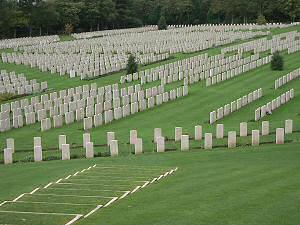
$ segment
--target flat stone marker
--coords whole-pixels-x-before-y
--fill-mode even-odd
[[[13,138],[10,138],[6,139],[7,148],[12,150],[12,153],[16,152],[15,151],[15,146],[14,139]]]
[[[62,156],[62,160],[70,160],[70,148],[69,144],[62,144],[61,146]]]
[[[110,153],[112,157],[118,156],[118,140],[114,140],[110,141]]]
[[[86,148],[86,143],[90,142],[90,134],[88,133],[84,133],[83,136],[83,147]]]
[[[229,132],[228,133],[228,148],[235,148],[236,146],[236,133],[235,131],[231,131]]]
[[[285,133],[284,128],[277,128],[276,131],[276,144],[284,144],[285,141],[284,138]]]
[[[141,138],[139,138],[136,140],[135,147],[135,154],[137,155],[138,154],[142,154],[143,152],[143,143]]]
[[[248,136],[248,131],[247,122],[243,122],[241,123],[240,124],[240,137],[244,137]]]
[[[223,139],[224,135],[224,125],[222,124],[217,124],[216,129],[216,138],[219,139]]]
[[[285,123],[285,134],[289,134],[293,133],[293,120],[286,120]]]
[[[195,127],[195,140],[202,140],[202,134],[203,136],[202,131],[202,126],[198,125],[196,126]]]
[[[62,145],[65,144],[66,144],[66,135],[59,135],[59,150],[62,150]]]
[[[12,164],[13,162],[13,154],[12,150],[13,149],[8,148],[4,149],[4,164]]]
[[[159,137],[156,139],[157,143],[156,141],[157,147],[157,152],[165,152],[165,138],[163,137]]]
[[[157,138],[162,136],[162,132],[161,128],[154,128],[154,143],[156,143],[156,140]]]
[[[107,132],[107,146],[110,146],[110,141],[115,140],[115,132]]]
[[[91,158],[94,158],[94,149],[93,142],[86,142],[86,157],[87,159]]]
[[[212,142],[213,144],[212,139],[212,133],[205,133],[204,148],[205,149],[212,149]]]
[[[130,144],[135,144],[138,137],[137,130],[130,130]]]
[[[181,139],[182,131],[182,127],[175,127],[175,141],[180,141]]]
[[[260,131],[258,130],[252,130],[252,146],[259,146],[260,142]]]
[[[40,146],[34,146],[34,160],[35,162],[39,162],[42,161],[42,147]]]
[[[262,135],[262,136],[269,135],[269,121],[263,121],[262,124],[262,133],[261,131]]]
[[[181,135],[181,151],[188,151],[189,149],[189,135]]]

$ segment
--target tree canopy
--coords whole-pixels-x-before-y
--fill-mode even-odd
[[[255,0],[251,1],[243,0],[49,0],[45,1],[41,0],[0,0],[0,38],[31,36],[62,33],[66,27],[73,27],[75,32],[102,30],[105,29],[126,28],[157,24],[162,15],[168,24],[194,24],[217,23],[255,23],[259,16],[265,18],[269,22],[292,22],[300,20],[300,0]]]

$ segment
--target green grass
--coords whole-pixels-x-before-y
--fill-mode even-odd
[[[70,35],[60,35],[60,37],[59,35],[60,41],[64,42],[62,41],[71,41],[76,39]]]
[[[189,96],[174,101],[91,130],[92,137],[97,155],[105,156],[109,153],[106,145],[106,131],[115,131],[119,144],[120,158],[100,157],[91,160],[81,159],[74,159],[64,162],[59,160],[36,163],[16,163],[8,166],[0,165],[0,201],[11,200],[25,192],[30,192],[37,187],[41,187],[95,164],[102,166],[123,165],[128,169],[138,166],[145,167],[180,168],[173,175],[97,212],[90,217],[77,223],[87,225],[91,224],[166,225],[198,224],[221,225],[297,225],[300,219],[299,187],[300,183],[299,174],[300,120],[299,116],[300,80],[295,80],[274,91],[274,80],[299,67],[300,52],[289,55],[284,54],[285,66],[284,71],[272,71],[269,64],[243,74],[235,78],[207,88],[204,81],[190,86]],[[295,99],[278,109],[272,115],[263,119],[270,121],[271,134],[260,138],[263,143],[260,147],[249,147],[251,137],[238,138],[238,148],[231,150],[226,149],[227,139],[214,140],[214,151],[203,151],[203,141],[191,141],[191,151],[184,153],[179,151],[180,144],[168,139],[166,145],[168,152],[160,154],[154,152],[156,146],[152,143],[154,127],[161,127],[163,135],[170,139],[174,138],[174,128],[182,125],[184,133],[194,137],[194,125],[203,125],[203,132],[215,132],[215,125],[208,125],[209,112],[218,108],[258,88],[263,88],[264,98],[256,101],[218,122],[224,124],[226,132],[233,130],[239,131],[239,123],[243,121],[248,122],[248,130],[260,129],[262,122],[253,122],[254,110],[291,88],[295,88]],[[68,143],[72,144],[71,152],[72,158],[82,158],[85,153],[82,146],[83,123],[79,122],[71,125],[41,133],[39,124],[24,127],[0,134],[0,160],[4,159],[2,151],[6,144],[5,140],[9,137],[15,138],[16,150],[13,158],[17,161],[31,161],[33,157],[33,136],[41,136],[42,140],[44,160],[59,159],[61,153],[57,151],[59,134],[66,134]],[[23,65],[5,64],[0,61],[0,68],[27,74],[28,79],[36,79],[40,82],[47,80],[51,91],[63,89],[94,82],[101,86],[119,81],[122,72],[91,81],[82,81],[41,72],[37,69],[32,69]],[[64,224],[73,217],[57,216],[35,216],[24,214],[9,214],[0,212],[0,224],[32,224],[37,225]],[[75,212],[86,213],[87,207],[70,207],[38,206],[34,204],[14,203],[0,209],[19,210]],[[269,144],[275,140],[274,130],[278,127],[284,127],[284,119],[293,119],[295,133],[285,136],[289,144],[283,145]],[[137,129],[139,137],[143,138],[143,142],[145,154],[138,156],[132,155],[133,147],[128,144],[130,129]],[[201,52],[187,54],[179,53],[169,60],[141,67],[142,70],[196,55]],[[60,198],[53,197],[45,199],[52,202],[69,201],[75,203],[87,203],[84,199],[70,197]],[[71,194],[75,193],[79,195],[97,191],[87,181],[79,187],[89,187],[90,191],[66,191]],[[38,201],[45,200],[37,196],[24,196],[25,201]],[[273,34],[299,29],[300,27],[272,30]],[[220,53],[220,47],[203,51],[211,55]],[[167,89],[174,88],[183,82],[177,82],[167,86]],[[96,181],[100,186],[106,184],[102,178]],[[107,172],[113,181],[114,170]],[[56,190],[55,193],[66,194],[65,190]],[[91,199],[88,203],[96,204],[98,199]],[[41,189],[41,193],[49,193],[47,189]],[[131,174],[124,171],[126,177]],[[99,199],[99,203],[106,203]],[[145,87],[153,85],[148,83]],[[127,185],[132,185],[131,180]],[[136,174],[142,174],[137,170]]]
[[[299,174],[300,166],[298,162],[300,155],[299,149],[300,145],[296,143],[282,146],[270,145],[257,148],[246,148],[242,150],[233,150],[221,149],[217,151],[205,152],[195,150],[187,153],[180,152],[145,155],[134,157],[102,158],[91,160],[75,160],[67,162],[56,161],[40,163],[16,164],[9,166],[1,166],[0,200],[10,200],[24,192],[31,192],[35,187],[43,186],[50,182],[66,176],[96,163],[101,166],[110,165],[128,165],[129,168],[135,166],[149,166],[178,167],[178,171],[173,175],[134,194],[94,214],[90,217],[78,223],[86,225],[93,224],[113,224],[148,225],[191,224],[258,225],[262,224],[283,225],[291,225],[298,224],[299,218],[299,190],[300,180]],[[53,224],[58,217],[43,217],[44,222],[39,224]],[[8,220],[18,222],[20,217],[15,215]],[[22,215],[22,219],[33,219],[32,215],[27,217]],[[0,214],[1,222],[5,216]],[[42,217],[35,217],[36,220]]]
[[[41,213],[80,214],[84,215],[91,211],[98,205],[105,205],[111,201],[115,197],[121,197],[127,192],[133,191],[138,185],[143,186],[148,180],[148,183],[155,178],[176,167],[170,168],[163,166],[137,166],[119,165],[109,166],[108,164],[104,165],[101,163],[94,167],[93,164],[89,164],[89,169],[79,173],[75,176],[61,177],[66,179],[61,179],[60,183],[56,182],[56,178],[51,185],[45,188],[45,185],[39,186],[35,193],[28,194],[32,191],[25,191],[25,194],[17,200],[8,199],[5,195],[6,203],[1,206],[0,211],[0,221],[3,223],[8,223],[25,224],[64,224],[71,220],[70,215],[32,215],[32,212],[37,213]],[[25,214],[28,218],[24,222],[23,215],[15,212],[25,212]],[[48,218],[46,222],[44,217]],[[33,188],[36,189],[38,185]]]
[[[299,67],[298,60],[300,56],[300,52],[290,55],[285,55],[285,69],[282,71],[272,71],[269,65],[264,66],[246,73],[235,78],[211,87],[206,88],[203,81],[190,87],[190,95],[177,100],[131,116],[91,130],[92,139],[96,145],[101,145],[106,144],[106,132],[111,131],[116,131],[116,135],[119,142],[121,155],[127,155],[131,154],[132,146],[128,145],[129,135],[129,130],[133,129],[137,129],[140,137],[143,138],[145,151],[150,153],[154,151],[155,147],[152,142],[153,136],[153,129],[156,127],[161,127],[164,135],[170,138],[174,138],[174,128],[177,126],[182,126],[185,132],[193,136],[194,125],[203,125],[204,132],[215,132],[215,126],[208,125],[209,112],[218,108],[250,92],[259,88],[263,88],[264,97],[247,106],[218,122],[224,124],[226,132],[232,130],[238,131],[239,123],[243,121],[248,122],[249,129],[260,129],[260,122],[251,122],[254,118],[254,112],[256,108],[263,105],[291,88],[295,88],[295,99],[275,111],[273,115],[264,119],[270,120],[271,128],[272,132],[278,127],[283,127],[285,119],[294,119],[295,130],[300,130],[298,102],[300,89],[300,80],[295,80],[275,91],[273,88],[275,79]],[[78,147],[72,149],[72,154],[81,156],[85,155],[82,146],[83,122],[79,122],[56,129],[41,133],[39,123],[21,128],[12,130],[1,134],[0,141],[2,149],[5,147],[5,139],[11,137],[15,138],[15,142],[17,153],[14,160],[25,160],[33,156],[33,136],[42,136],[43,149],[50,149],[44,152],[44,156],[48,158],[52,156],[60,157],[60,152],[51,149],[57,149],[58,143],[58,136],[65,133],[68,137],[68,143]],[[95,148],[96,152],[108,152],[107,147],[100,146]],[[169,148],[177,148],[178,144],[170,141]],[[291,135],[291,140],[297,140],[296,135]],[[270,136],[266,141],[274,140],[274,136]],[[245,141],[241,140],[242,143],[247,143],[248,140]],[[234,86],[234,92],[231,90]],[[172,84],[175,86],[179,84]]]

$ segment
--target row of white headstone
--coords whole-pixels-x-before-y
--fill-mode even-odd
[[[293,80],[299,77],[300,75],[300,68],[299,68],[295,70],[275,80],[274,86],[276,90],[277,89],[283,86]]]
[[[287,48],[292,47],[299,44],[299,41],[300,33],[296,31],[292,31],[290,32],[283,33],[276,35],[272,36],[272,39],[269,39],[266,37],[256,40],[226,47],[221,49],[221,53],[225,53],[236,52],[240,53],[253,51],[252,52],[255,54],[261,52],[265,52],[269,50],[273,50],[270,52],[272,53],[278,50],[282,51],[282,46],[289,46],[284,48]]]
[[[260,107],[255,110],[255,121],[257,121],[268,115],[272,114],[272,112],[281,106],[287,103],[294,98],[294,89],[290,89],[290,90],[286,92],[264,105]]]
[[[212,124],[221,119],[242,108],[246,106],[254,101],[258,100],[258,99],[262,98],[263,94],[262,88],[260,88],[242,97],[237,99],[238,100],[233,101],[229,104],[227,104],[222,107],[218,108],[218,109],[211,112],[210,113],[209,119],[209,123]]]
[[[8,93],[12,94],[23,95],[28,95],[30,94],[42,92],[47,90],[48,86],[47,82],[45,81],[46,82],[37,83],[36,79],[31,80],[27,80],[25,75],[24,74],[20,74],[16,75],[15,71],[9,73],[5,70],[1,70],[0,77],[0,94]]]
[[[227,29],[216,31],[202,31],[198,29],[180,28],[175,30],[162,31],[160,30],[148,32],[139,32],[135,33],[100,37],[85,40],[75,40],[66,42],[52,43],[47,45],[43,44],[39,45],[24,46],[19,48],[20,51],[24,51],[24,53],[34,53],[38,54],[41,53],[52,54],[63,53],[67,54],[78,53],[84,54],[97,53],[102,54],[107,57],[116,54],[123,54],[127,52],[144,54],[153,53],[171,53],[202,50],[215,46],[227,44],[239,39],[247,39],[263,35],[268,35],[270,32],[256,31],[234,31]]]
[[[181,142],[180,151],[186,151],[190,150],[190,139],[194,139],[196,141],[200,141],[204,138],[204,149],[213,150],[213,133],[203,133],[202,125],[196,125],[194,132],[194,138],[188,135],[183,133],[182,127],[175,127],[175,142]],[[252,130],[251,134],[253,138],[251,142],[252,146],[258,146],[260,143],[260,135],[265,136],[270,134],[270,125],[269,121],[262,121],[261,130]],[[293,120],[285,120],[285,128],[276,128],[276,144],[284,144],[285,140],[285,134],[293,134]],[[61,156],[62,160],[71,160],[70,148],[70,144],[67,144],[67,135],[59,135],[58,140],[58,148],[61,152]],[[143,139],[138,137],[138,130],[130,130],[129,143],[134,146],[135,155],[143,153]],[[165,152],[166,150],[165,142],[166,142],[165,138],[162,134],[162,128],[154,128],[154,134],[153,141],[156,146],[156,152]],[[118,156],[119,152],[118,141],[116,138],[115,132],[107,132],[106,144],[109,148],[111,156]],[[10,164],[13,162],[13,153],[16,153],[14,139],[10,138],[6,140],[7,145],[4,151],[4,164]],[[94,158],[94,145],[91,139],[90,133],[83,133],[83,147],[85,150],[86,158]],[[34,161],[38,162],[43,160],[42,147],[42,142],[41,137],[34,137]],[[237,131],[228,131],[228,148],[233,148],[237,147]],[[242,122],[240,124],[239,137],[248,137],[248,126],[246,122]],[[223,124],[217,124],[215,136],[216,139],[222,139],[225,137]]]
[[[229,67],[227,71],[207,78],[206,81],[206,87],[208,87],[222,82],[233,78],[240,75],[244,74],[244,73],[257,68],[259,67],[267,64],[271,62],[272,56],[267,56],[262,58],[256,57],[254,57],[258,55],[254,55],[254,56],[248,64],[246,59],[251,58],[249,57],[245,59],[243,64],[240,66],[235,67],[234,65]],[[246,64],[245,62],[246,60]]]
[[[292,26],[295,24],[285,24],[277,23],[273,24],[272,23],[264,25],[250,24],[224,24],[220,25],[212,24],[188,25],[169,25],[167,30],[182,28],[184,27],[187,28],[194,30],[198,29],[202,31],[209,31],[213,30],[217,31],[232,30],[250,30],[254,29],[257,30],[261,30],[279,28],[283,28]],[[122,29],[112,30],[108,30],[88,32],[76,33],[72,34],[71,36],[77,39],[84,39],[102,36],[109,36],[125,34],[132,33],[136,33],[152,31],[158,30],[158,26],[156,25],[151,25],[149,26],[142,27],[136,28]]]
[[[147,26],[135,28],[120,29],[108,30],[97,31],[89,32],[75,33],[71,34],[71,36],[77,39],[84,39],[97,37],[104,36],[122,35],[123,34],[134,33],[147,32],[156,30],[159,28],[155,25],[149,25],[151,26]]]
[[[20,46],[32,45],[36,44],[40,44],[44,43],[46,44],[59,41],[60,39],[58,35],[53,35],[51,36],[32,37],[27,37],[11,39],[6,39],[0,40],[0,49],[6,49],[13,48],[17,48]],[[14,49],[16,50],[18,49]]]
[[[49,119],[46,119],[48,114],[54,119],[54,127],[58,127],[62,126],[63,115],[65,118],[66,124],[74,123],[74,112],[76,112],[76,121],[83,120],[84,116],[89,117],[97,115],[97,119],[103,112],[121,107],[121,100],[123,106],[129,106],[129,112],[131,107],[130,103],[139,103],[139,108],[145,110],[147,107],[147,99],[150,108],[161,104],[170,100],[174,100],[178,97],[185,96],[188,94],[188,87],[179,87],[169,92],[164,92],[164,86],[156,86],[145,90],[141,90],[140,85],[137,85],[133,88],[121,88],[121,98],[119,89],[115,89],[111,91],[101,88],[98,89],[98,96],[93,94],[97,94],[97,89],[92,89],[87,96],[82,96],[82,99],[80,93],[75,94],[68,91],[69,97],[73,96],[73,99],[64,97],[64,101],[56,95],[50,95],[50,98],[55,100],[49,100],[49,95],[47,94],[41,96],[41,102],[38,103],[39,99],[35,97],[31,98],[31,103],[36,102],[34,105],[29,105],[28,99],[21,100],[21,104],[17,101],[10,104],[3,105],[2,109],[7,111],[0,112],[0,121],[5,119],[9,120],[11,114],[9,110],[11,107],[13,127],[17,128],[23,126],[23,115],[25,115],[26,124],[32,124],[36,122],[42,121],[42,130],[47,130],[51,127]],[[156,102],[154,98],[158,95]],[[79,98],[75,98],[78,94]],[[61,91],[60,95],[63,95]],[[95,99],[97,100],[95,105]],[[96,91],[92,94],[94,90]]]
[[[188,27],[190,28],[199,27],[203,30],[212,30],[210,29],[217,30],[229,29],[236,30],[254,30],[252,29],[258,30],[262,30],[278,28],[285,28],[298,25],[300,24],[299,22],[295,22],[287,24],[279,23],[268,23],[263,25],[259,25],[255,23],[234,24],[221,24],[223,25],[215,24],[210,24],[190,25],[170,25],[169,24],[168,29],[174,29],[182,27]]]
[[[77,76],[83,77],[81,78],[98,76],[117,71],[126,67],[126,63],[128,58],[128,52],[135,54],[140,60],[142,64],[163,60],[169,57],[169,54],[180,52],[193,52],[230,43],[239,39],[248,39],[262,34],[262,32],[234,32],[230,31],[226,32],[212,32],[188,31],[184,28],[173,30],[165,32],[157,31],[119,35],[111,37],[104,37],[86,40],[80,40],[42,45],[35,45],[19,48],[22,52],[2,53],[2,58],[3,62],[29,65],[32,67],[38,67],[43,71],[51,71],[51,73],[59,72],[61,75],[68,74],[72,77]]]
[[[119,71],[126,68],[127,63],[129,56],[127,53],[118,55],[114,54],[105,58],[98,54],[88,54],[84,55],[80,54],[52,54],[20,53],[2,53],[2,61],[6,63],[14,63],[18,65],[22,64],[32,67],[30,68],[38,67],[43,73],[48,71],[52,74],[58,73],[60,76],[67,75],[71,78],[79,76],[81,79],[92,78],[115,72]],[[140,63],[141,64],[149,64],[155,62],[164,60],[169,58],[169,53],[156,54],[152,53],[148,54],[142,54],[137,53],[136,56]]]
[[[147,99],[142,99],[138,101],[127,104],[122,107],[120,105],[113,108],[115,109],[108,109],[103,112],[98,110],[99,103],[95,105],[95,109],[93,108],[94,106],[86,106],[86,114],[85,112],[84,108],[77,109],[74,111],[66,112],[61,115],[53,115],[53,128],[62,127],[64,119],[66,124],[70,124],[76,121],[84,120],[84,130],[90,129],[93,127],[97,127],[111,122],[136,113],[146,110],[147,108],[151,108],[172,100],[184,96],[188,94],[188,87],[178,87],[177,91],[173,90],[160,94],[156,95],[156,97],[151,97]],[[44,117],[40,120],[41,122],[41,130],[44,131],[51,129],[51,118],[45,118],[47,114],[43,113]],[[30,116],[34,116],[33,113],[31,113]],[[87,118],[83,118],[87,115]],[[39,115],[40,110],[37,114]],[[75,111],[75,116],[73,115]]]
[[[176,88],[172,90],[145,99],[141,99],[127,104],[122,106],[115,107],[102,112],[98,111],[95,104],[95,110],[90,107],[86,107],[86,111],[82,108],[75,110],[75,117],[74,115],[74,111],[68,112],[63,115],[57,115],[53,116],[53,128],[57,128],[63,126],[63,117],[65,121],[65,124],[69,124],[79,121],[83,120],[83,130],[89,130],[94,127],[98,127],[104,124],[110,123],[114,120],[118,120],[123,118],[154,107],[177,99],[188,95],[188,87],[186,86]],[[41,120],[41,131],[46,131],[52,128],[50,118],[46,118]],[[90,111],[92,113],[87,113]]]
[[[169,83],[177,80],[176,77],[190,77],[190,80],[198,80],[207,79],[207,86],[211,85],[230,78],[254,68],[261,66],[270,62],[272,56],[267,56],[260,59],[259,53],[266,49],[261,49],[262,43],[267,47],[264,48],[269,49],[273,47],[278,48],[279,45],[282,50],[290,47],[295,41],[289,37],[290,33],[285,34],[285,36],[289,41],[287,46],[286,41],[282,40],[282,35],[277,35],[273,36],[273,43],[264,42],[265,38],[256,40],[250,42],[248,51],[249,50],[257,49],[256,54],[243,59],[243,53],[234,54],[228,57],[224,54],[208,57],[208,55],[204,54],[164,65],[148,70],[138,72],[138,73],[121,76],[119,83],[132,82],[140,79],[141,84],[143,84],[158,80],[163,80],[162,83]]]
[[[36,96],[31,98],[31,105],[29,105],[29,100],[25,99],[1,105],[0,120],[0,131],[5,131],[11,128],[10,123],[10,119],[12,116],[12,123],[14,128],[22,127],[25,124],[32,124],[41,120],[42,130],[47,130],[51,128],[51,123],[47,117],[48,113],[50,117],[53,117],[54,127],[62,127],[63,115],[67,124],[73,123],[75,119],[74,114],[76,111],[76,121],[83,120],[84,117],[90,117],[101,114],[106,111],[112,111],[112,109],[120,108],[122,99],[122,106],[129,106],[129,113],[131,108],[130,103],[139,103],[140,110],[145,110],[147,107],[147,101],[150,108],[161,104],[170,100],[174,100],[179,97],[188,95],[188,87],[179,87],[169,92],[164,92],[164,86],[157,86],[143,90],[141,89],[141,85],[130,86],[119,90],[117,84],[101,87],[97,89],[97,85],[94,82],[89,89],[89,85],[85,85],[60,91],[59,94],[59,99],[57,92]],[[25,115],[25,123],[24,123],[23,119]],[[158,94],[159,98],[155,99]]]

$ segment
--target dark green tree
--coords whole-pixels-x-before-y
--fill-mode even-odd
[[[128,59],[127,66],[126,65],[127,74],[132,74],[138,71],[138,63],[135,56],[132,54],[131,53]]]
[[[283,58],[277,50],[273,55],[271,63],[271,69],[274,70],[279,70],[279,71],[283,70],[284,64]]]
[[[126,28],[157,24],[162,19],[162,23],[165,30],[166,24],[193,24],[216,23],[222,24],[235,23],[255,23],[264,24],[267,22],[291,22],[300,20],[300,0],[189,0],[0,0],[0,38],[5,38],[49,34],[57,34],[62,32],[66,26],[73,27],[76,32],[84,31],[109,29]]]
[[[158,22],[158,29],[161,30],[167,30],[167,25],[166,20],[164,16],[161,16]]]
[[[256,21],[258,25],[264,25],[268,22],[267,21],[264,15],[260,14],[261,15],[258,15],[257,21]]]

